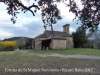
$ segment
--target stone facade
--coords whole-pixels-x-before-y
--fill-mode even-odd
[[[48,49],[46,48],[53,49],[60,49],[73,48],[74,43],[73,42],[73,38],[69,33],[69,24],[67,24],[63,26],[63,32],[55,31],[51,32],[53,31],[46,31],[42,34],[36,37],[35,40],[35,49],[39,50],[44,49]]]
[[[66,40],[66,47],[69,48],[73,48],[74,47],[73,38],[74,37],[64,37]]]
[[[53,45],[52,49],[66,49],[66,39],[53,39]]]
[[[36,38],[35,41],[35,49],[36,49],[40,50],[42,45],[41,42],[42,44],[42,40],[48,39],[46,38]]]

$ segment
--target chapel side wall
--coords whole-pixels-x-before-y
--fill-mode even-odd
[[[51,39],[50,48],[53,49],[53,44],[54,46],[53,42],[53,39]]]
[[[64,37],[66,40],[66,44],[67,48],[73,48],[74,47],[73,38],[74,37]]]
[[[66,40],[58,39],[53,39],[53,49],[66,49]]]

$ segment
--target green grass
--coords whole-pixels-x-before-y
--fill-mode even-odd
[[[89,55],[100,55],[100,50],[96,49],[89,49],[81,48],[77,48],[73,49],[73,48],[70,49],[71,48],[64,50],[30,50],[29,52],[35,53],[46,54],[44,53],[50,54],[48,53],[53,53],[66,54],[76,54]]]
[[[85,54],[96,55],[100,55],[100,50],[86,49],[81,49],[77,48],[79,49],[74,49],[58,50],[38,50],[40,51],[34,50],[27,50],[11,51],[4,51],[0,52],[0,75],[35,75],[32,73],[27,73],[27,74],[23,72],[24,73],[10,73],[6,72],[8,73],[5,72],[5,68],[11,68],[9,69],[16,68],[31,68],[35,69],[38,68],[36,69],[42,68],[46,69],[47,67],[47,69],[52,68],[50,69],[66,68],[94,68],[97,72],[100,68],[100,60],[93,59],[95,60],[89,59],[91,60],[87,59],[79,59],[71,58],[65,59],[58,57],[42,57],[35,55],[38,54],[47,54],[51,53],[50,54],[54,53],[67,54],[83,54],[87,55]],[[56,73],[55,75],[67,75],[65,74],[61,73],[63,74],[58,73],[58,74]],[[93,75],[91,74],[79,74],[81,73],[77,74],[78,75]],[[45,75],[43,74],[39,73],[41,74],[35,74],[38,75]],[[73,74],[69,73],[71,74],[66,74],[69,75],[74,75],[74,72]],[[49,75],[48,73],[47,75]],[[52,75],[51,73],[50,75]]]

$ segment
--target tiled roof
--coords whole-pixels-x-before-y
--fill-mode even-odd
[[[66,32],[54,31],[50,31],[46,30],[45,32],[44,30],[44,33],[36,37],[37,38],[62,38],[67,36],[71,37],[71,35],[66,33]]]
[[[48,37],[44,34],[40,34],[42,35],[39,35],[35,38],[46,38]]]

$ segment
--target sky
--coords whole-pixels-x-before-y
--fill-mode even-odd
[[[17,37],[21,36],[33,38],[43,33],[45,30],[43,26],[44,25],[41,19],[41,15],[39,14],[42,12],[38,11],[35,15],[35,17],[29,12],[25,13],[25,14],[22,12],[16,16],[18,17],[15,24],[12,23],[10,19],[11,19],[11,16],[7,14],[6,5],[2,3],[0,3],[0,39],[2,40],[6,38]],[[53,29],[56,31],[63,31],[63,30],[62,26],[66,24],[70,24],[70,34],[77,29],[80,25],[77,25],[75,20],[74,22],[73,19],[75,16],[73,13],[69,12],[69,8],[65,7],[65,5],[63,4],[59,4],[58,7],[60,9],[61,15],[63,19],[59,21],[58,22],[57,24],[53,25]],[[23,0],[21,0],[25,3],[23,4],[28,4]],[[50,27],[46,28],[49,30],[50,30]]]

